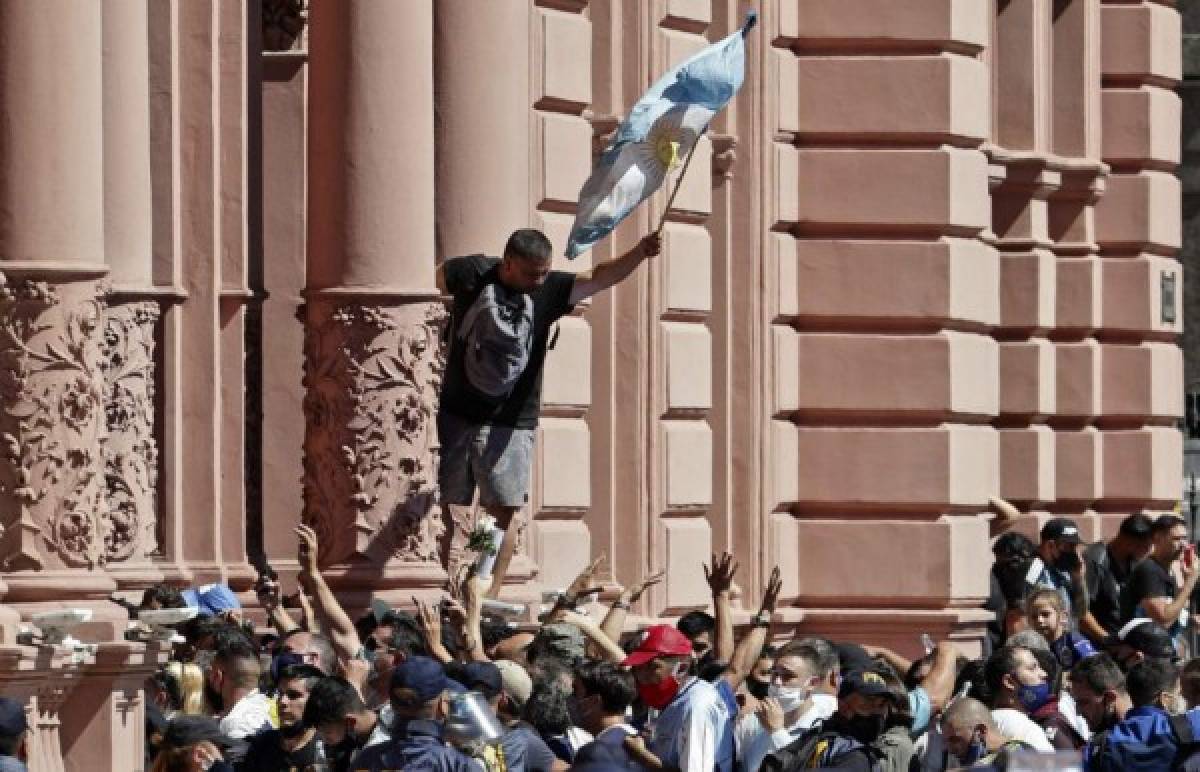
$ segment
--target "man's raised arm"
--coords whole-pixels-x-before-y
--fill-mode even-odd
[[[646,236],[636,245],[620,257],[594,266],[591,271],[577,275],[569,300],[570,304],[575,304],[617,284],[633,272],[644,259],[658,255],[661,250],[661,236],[656,232]]]

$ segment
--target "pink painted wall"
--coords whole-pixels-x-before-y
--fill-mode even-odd
[[[1070,515],[1097,537],[1134,509],[1172,507],[1181,490],[1179,295],[1164,309],[1163,283],[1179,282],[1179,15],[1170,1],[770,0],[749,40],[746,86],[704,138],[667,220],[663,255],[565,320],[548,363],[528,525],[508,592],[518,598],[563,585],[596,553],[608,554],[610,588],[665,568],[668,578],[640,601],[641,618],[670,617],[707,600],[699,563],[716,550],[736,553],[744,608],[754,607],[774,563],[785,575],[779,628],[914,648],[921,630],[974,646],[982,633],[991,495],[1015,501],[1030,532],[1048,515]],[[101,402],[140,401],[132,422],[39,406],[53,436],[84,451],[79,469],[31,504],[18,483],[47,460],[0,458],[0,657],[0,691],[35,697],[39,770],[89,769],[76,752],[84,741],[117,769],[133,769],[141,718],[136,683],[159,654],[114,643],[82,667],[14,642],[18,620],[54,604],[94,608],[93,638],[111,641],[121,626],[102,597],[113,588],[132,593],[162,577],[181,583],[222,579],[245,591],[260,548],[290,583],[295,568],[291,527],[303,517],[328,535],[329,575],[351,605],[375,590],[396,600],[439,592],[443,541],[460,537],[471,513],[442,511],[432,486],[438,442],[432,425],[441,317],[431,278],[438,260],[470,251],[497,252],[512,228],[538,226],[562,249],[580,186],[620,117],[660,72],[740,25],[747,4],[738,0],[413,0],[390,5],[317,0],[299,17],[256,3],[106,1],[87,16],[45,0],[0,10],[5,110],[22,118],[0,146],[0,267],[15,292],[0,298],[0,327],[32,312],[49,326],[25,342],[47,352],[77,314],[105,300],[104,326],[83,330],[81,373]],[[584,270],[627,249],[665,213],[657,196],[590,254],[560,268]],[[3,391],[0,422],[20,435],[29,403]],[[32,379],[58,397],[83,387],[36,367]],[[380,362],[410,375],[385,384],[362,375]],[[44,309],[29,294],[42,281],[60,298]],[[94,505],[78,515],[78,480]]]

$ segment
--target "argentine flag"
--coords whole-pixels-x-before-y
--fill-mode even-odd
[[[757,13],[750,11],[741,30],[699,52],[661,77],[634,106],[581,189],[577,214],[568,241],[565,254],[569,258],[577,257],[606,236],[639,204],[657,190],[669,172],[686,158],[715,115],[736,93],[744,80],[745,36],[757,21]]]

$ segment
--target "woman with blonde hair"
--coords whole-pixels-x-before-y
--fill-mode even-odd
[[[167,720],[171,719],[178,715],[209,715],[209,711],[204,699],[203,673],[197,664],[170,661],[155,673],[153,698]]]

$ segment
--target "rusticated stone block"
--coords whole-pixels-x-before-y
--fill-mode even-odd
[[[672,409],[706,409],[712,406],[711,388],[712,346],[709,331],[704,325],[690,322],[662,322],[667,357],[666,380],[667,406]]]
[[[797,299],[796,315],[807,318],[851,322],[862,319],[927,321],[933,319],[971,322],[991,326],[999,319],[998,295],[999,267],[996,251],[979,241],[947,238],[932,242],[902,241],[803,240],[780,247],[780,266],[794,248],[798,264],[794,287],[779,290],[790,298],[793,291]]]
[[[776,128],[783,132],[798,132],[801,128],[800,100],[796,98],[800,89],[800,61],[791,50],[781,50],[773,47],[770,52],[771,61],[775,74],[773,82],[775,93],[774,108],[776,112]]]
[[[799,454],[798,501],[803,505],[832,509],[869,509],[875,511],[899,508],[929,511],[986,506],[987,499],[998,489],[998,439],[994,428],[954,425],[926,429],[844,428],[799,427]]]
[[[549,588],[566,589],[591,558],[591,535],[586,525],[580,520],[540,519],[532,525],[532,538],[535,545],[534,554],[540,557],[539,564],[541,568],[539,579],[542,585]]]
[[[707,24],[712,20],[711,0],[667,0],[667,12],[669,16],[690,20]]]
[[[799,335],[793,327],[781,325],[771,325],[771,339],[773,362],[774,390],[773,414],[792,412],[801,407],[799,375],[800,367],[800,348]]]
[[[797,552],[805,557],[798,562],[798,599],[801,605],[822,606],[843,605],[861,607],[911,607],[915,604],[940,606],[954,599],[983,598],[987,593],[987,575],[978,568],[989,563],[986,522],[980,519],[950,517],[934,522],[800,520],[797,525]],[[905,564],[922,565],[922,571],[887,570],[883,567],[895,565],[896,555],[903,555]],[[850,565],[877,566],[882,570],[846,572],[844,567]]]
[[[1090,502],[1100,498],[1102,493],[1103,448],[1098,431],[1089,427],[1078,431],[1061,430],[1055,431],[1055,493],[1058,502]]]
[[[1183,370],[1182,350],[1174,343],[1146,343],[1139,345],[1103,345],[1103,374],[1102,409],[1104,416],[1133,419],[1166,418],[1179,418],[1183,412],[1182,396]]]
[[[775,420],[771,422],[771,472],[772,478],[771,483],[773,506],[777,509],[798,499],[799,431],[796,425],[789,421]]]
[[[554,349],[547,353],[543,379],[543,400],[546,405],[585,406],[591,403],[591,328],[586,320],[576,317],[564,317],[558,321],[558,341]]]
[[[989,337],[957,332],[944,332],[932,335],[912,336],[844,334],[800,334],[798,340],[799,406],[802,411],[822,413],[872,415],[876,413],[991,416],[998,412],[998,370],[997,343]]]
[[[771,233],[768,238],[768,264],[775,278],[770,296],[774,302],[773,317],[788,317],[797,315],[800,307],[799,296],[798,275],[800,268],[798,264],[798,245],[796,239],[788,234]],[[854,272],[837,270],[837,274]]]
[[[678,311],[708,311],[712,308],[711,272],[711,241],[707,230],[701,226],[681,223],[668,223],[664,229],[663,255],[659,259],[665,269],[665,308]]]
[[[585,272],[590,270],[594,261],[595,250],[589,250],[573,259],[567,259],[563,254],[574,219],[573,215],[538,210],[534,215],[534,226],[543,231],[551,242],[553,259],[552,269],[573,272]],[[491,251],[497,255],[503,248],[504,244],[500,243]],[[584,304],[591,303],[587,299]]]
[[[1066,418],[1086,419],[1099,414],[1101,401],[1101,353],[1099,345],[1093,339],[1077,343],[1056,343],[1057,378],[1056,415]]]
[[[537,9],[541,28],[541,39],[544,53],[539,74],[540,97],[561,100],[583,106],[591,103],[591,49],[592,33],[590,21],[584,15],[542,8]]]
[[[591,171],[591,153],[592,129],[587,121],[577,116],[549,113],[541,113],[538,118],[540,125],[540,151],[542,174],[540,199],[562,202],[575,202],[581,188]]]
[[[1054,326],[1057,304],[1056,282],[1057,278],[1055,256],[1047,250],[1038,249],[1027,253],[1012,254],[1001,253],[999,257],[1000,277],[1000,327],[1032,331],[1049,329]]]
[[[665,29],[659,28],[666,44],[668,68],[677,66],[707,46],[708,42],[705,38],[699,35],[672,29]]]
[[[799,222],[835,226],[880,228],[885,227],[980,230],[990,223],[990,202],[987,186],[987,160],[981,152],[945,146],[935,150],[882,150],[874,151],[801,148],[798,153],[800,190]]]
[[[870,41],[871,45],[889,44],[898,45],[924,42],[945,43],[963,43],[982,47],[988,43],[990,16],[987,4],[957,0],[906,0],[902,4],[889,0],[860,0],[849,10],[844,0],[797,0],[793,28],[783,29],[784,34],[816,43],[826,41],[840,43],[849,40]]]
[[[1179,179],[1172,174],[1154,171],[1143,171],[1136,174],[1113,174],[1108,181],[1108,189],[1097,205],[1096,215],[1098,240],[1102,248],[1161,253],[1173,253],[1181,244],[1181,187]]]
[[[1147,427],[1135,430],[1102,432],[1104,451],[1104,499],[1109,502],[1126,502],[1132,504],[1147,502],[1160,502],[1167,507],[1180,498],[1182,491],[1182,435],[1177,429],[1168,427]]]
[[[662,421],[665,444],[664,471],[665,475],[666,501],[667,508],[682,508],[708,506],[712,500],[711,482],[712,478],[712,440],[710,427],[704,421],[680,420]]]
[[[1055,345],[1044,339],[1035,338],[1025,341],[999,343],[999,377],[1000,413],[1006,416],[1039,417],[1054,414],[1056,402],[1056,370]]]
[[[711,555],[711,532],[706,519],[695,517],[679,518],[669,517],[661,519],[664,534],[666,575],[665,579],[668,610],[688,610],[698,607],[705,607],[710,601],[709,590],[703,574],[704,556]]]
[[[543,417],[540,422],[537,452],[538,474],[541,491],[540,507],[583,510],[590,506],[590,448],[588,427],[582,419]]]
[[[775,175],[772,200],[765,205],[771,208],[771,221],[778,223],[796,223],[800,218],[799,150],[792,145],[774,142],[771,149],[774,157]]]
[[[1096,258],[1070,257],[1055,260],[1056,274],[1056,301],[1055,326],[1061,330],[1071,330],[1085,334],[1097,328],[1101,322],[1102,274],[1099,262]]]
[[[1000,496],[1007,500],[1023,504],[1047,502],[1055,500],[1055,432],[1044,425],[1021,428],[999,430],[1000,464]]]
[[[1182,294],[1183,281],[1181,264],[1177,260],[1151,255],[1146,255],[1136,258],[1114,258],[1101,260],[1104,300],[1102,315],[1103,329],[1155,334],[1169,337],[1181,333],[1183,321]],[[1164,282],[1168,288],[1168,297],[1163,295]]]
[[[980,60],[952,54],[934,56],[872,57],[815,57],[799,59],[798,115],[800,132],[823,135],[883,136],[890,138],[900,134],[951,136],[981,141],[988,136],[990,107],[987,69]]]
[[[1147,161],[1156,161],[1165,164],[1177,164],[1180,160],[1179,128],[1181,120],[1181,99],[1176,93],[1159,87],[1143,86],[1131,89],[1105,88],[1102,99],[1103,111],[1103,158],[1110,163],[1141,163]]]
[[[1102,12],[1102,70],[1105,77],[1147,78],[1152,77],[1174,80],[1181,79],[1181,47],[1182,37],[1180,17],[1175,9],[1153,2],[1137,5],[1120,5],[1104,4]]]

